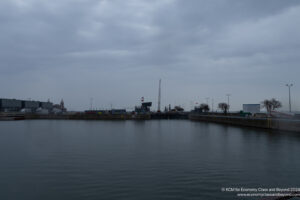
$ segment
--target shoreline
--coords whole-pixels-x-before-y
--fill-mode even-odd
[[[296,132],[300,132],[300,119],[272,118],[264,118],[248,117],[236,116],[228,115],[230,116],[218,115],[191,113],[185,112],[183,113],[155,113],[133,114],[128,113],[124,114],[87,114],[83,113],[54,115],[54,114],[47,115],[31,114],[9,113],[3,114],[2,112],[0,115],[0,121],[30,120],[159,120],[166,119],[187,120],[207,122],[226,124],[230,125],[248,127],[252,127],[272,130],[287,131]]]
[[[247,127],[252,127],[266,129],[272,130],[287,131],[296,132],[300,132],[300,120],[298,119],[273,118],[262,118],[248,117],[226,116],[206,115],[194,114],[190,114],[189,117],[190,120],[197,121],[211,122],[224,124],[240,126]]]

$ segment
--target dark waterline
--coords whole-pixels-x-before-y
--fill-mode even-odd
[[[221,187],[283,187],[300,187],[299,159],[300,147],[300,134],[294,133],[277,132],[228,126],[210,123],[194,122],[186,120],[113,121],[42,121],[0,122],[0,200],[28,199],[33,200],[41,199],[45,200],[104,199],[128,199],[133,200],[152,199],[237,199],[234,194],[221,192]]]

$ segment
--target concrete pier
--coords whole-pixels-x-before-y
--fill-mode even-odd
[[[190,114],[189,117],[190,120],[201,121],[220,123],[250,127],[262,128],[276,130],[291,131],[296,132],[300,132],[300,120],[298,119],[292,119],[270,118],[262,118],[248,117],[226,116],[207,115],[195,114]]]

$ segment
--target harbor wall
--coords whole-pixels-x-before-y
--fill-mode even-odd
[[[265,118],[243,117],[221,116],[204,115],[196,114],[190,114],[189,117],[190,120],[201,121],[220,123],[250,127],[262,128],[266,129],[279,130],[287,131],[300,132],[300,120],[294,119],[289,119],[269,118]]]
[[[26,114],[25,118],[28,119],[62,119],[83,120],[140,120],[159,119],[188,119],[188,113],[153,113],[133,114],[129,113],[119,114],[107,114],[87,113],[78,113],[76,114],[50,114],[46,115],[34,114]]]
[[[192,113],[188,114],[188,113],[181,114],[175,113],[169,114],[159,113],[132,115],[134,114],[114,114],[116,115],[108,114],[102,114],[100,115],[80,113],[74,114],[49,114],[45,115],[37,114],[19,114],[17,115],[13,113],[8,114],[3,112],[0,116],[0,120],[17,119],[32,119],[65,120],[147,120],[154,119],[152,120],[169,119],[188,119],[198,121],[210,122],[227,124],[248,127],[252,127],[268,129],[277,130],[300,132],[300,120],[298,119],[267,118],[247,117],[234,116],[230,115],[229,116],[219,115],[198,114]],[[21,117],[18,115],[22,115]]]
[[[151,115],[151,119],[188,119],[188,112],[171,112],[167,113],[152,113]]]
[[[80,114],[51,114],[45,115],[31,114],[27,114],[25,115],[25,119],[51,119],[60,120],[58,119],[67,120],[144,120],[151,119],[151,116],[146,114],[145,115],[141,115],[121,114],[100,114],[102,115],[96,114],[87,114],[84,113]]]

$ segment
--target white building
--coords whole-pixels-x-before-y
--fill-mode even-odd
[[[243,104],[243,112],[248,112],[253,114],[256,113],[260,113],[260,104]]]

